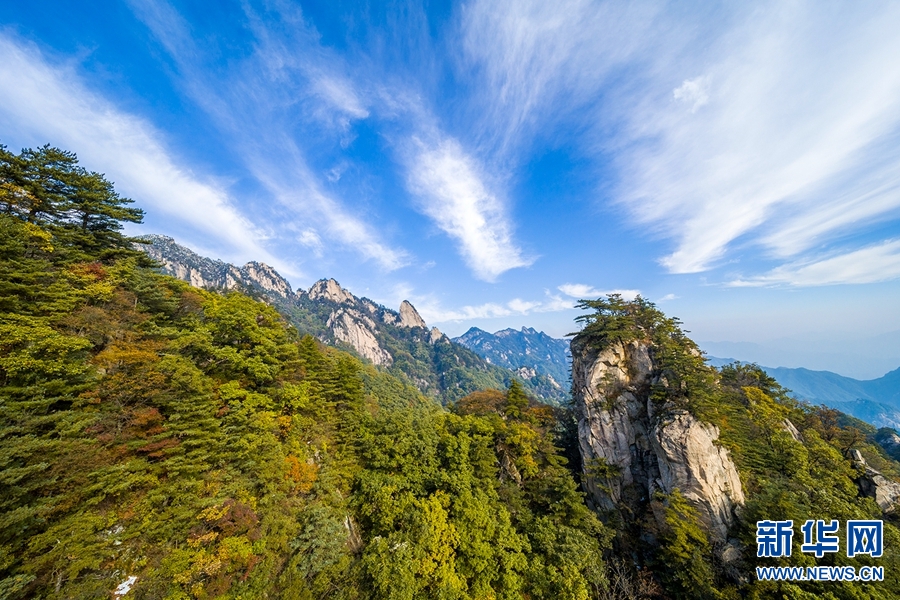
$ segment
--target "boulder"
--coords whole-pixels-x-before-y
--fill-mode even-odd
[[[863,473],[855,480],[862,496],[873,498],[884,513],[894,513],[900,503],[900,484],[887,478],[880,472],[868,465],[859,450],[853,449],[850,453],[851,462]]]

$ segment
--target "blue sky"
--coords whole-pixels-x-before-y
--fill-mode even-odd
[[[641,293],[678,318],[708,352],[779,366],[802,366],[873,378],[900,365],[900,37],[900,3],[796,2],[725,3],[476,1],[463,3],[235,2],[102,1],[83,3],[35,1],[0,4],[0,141],[14,150],[48,143],[77,152],[84,166],[104,173],[147,212],[145,224],[131,231],[165,233],[204,254],[237,263],[259,260],[272,264],[302,289],[321,277],[334,277],[348,289],[394,307],[409,298],[428,322],[455,336],[474,325],[489,330],[530,325],[560,337],[574,329],[574,300],[614,291]]]

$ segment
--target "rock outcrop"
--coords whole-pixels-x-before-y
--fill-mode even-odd
[[[376,326],[371,318],[355,310],[347,308],[339,308],[330,315],[327,324],[337,339],[350,345],[362,356],[377,365],[390,366],[393,362],[393,357],[384,349],[380,345],[374,333]]]
[[[254,289],[281,299],[288,299],[294,295],[290,285],[275,269],[264,263],[252,261],[240,267],[224,262],[203,257],[176,243],[173,238],[159,235],[144,236],[151,244],[139,244],[139,248],[162,265],[162,270],[166,273],[200,288],[229,290],[239,287]]]
[[[714,541],[725,542],[736,512],[745,501],[738,472],[726,449],[715,444],[719,434],[715,426],[701,422],[688,412],[669,403],[657,406],[649,395],[650,386],[658,376],[647,345],[633,340],[629,343],[614,343],[598,353],[588,348],[573,348],[573,396],[578,418],[578,436],[586,474],[586,486],[591,499],[599,509],[617,511],[630,518],[643,513],[655,492],[671,493],[677,489],[697,511]]]
[[[348,291],[341,287],[339,283],[333,279],[322,279],[313,284],[307,292],[308,297],[313,300],[323,299],[340,304],[343,303],[356,303],[356,298]]]
[[[894,513],[900,503],[900,484],[885,477],[882,473],[868,465],[861,453],[857,449],[853,449],[850,454],[850,458],[854,466],[862,472],[856,481],[861,494],[874,499],[884,513]]]
[[[431,344],[433,345],[437,343],[442,340],[446,340],[449,341],[447,337],[436,327],[432,327],[430,331],[429,338]]]
[[[399,326],[408,328],[419,327],[426,328],[427,326],[425,322],[410,302],[405,300],[400,304],[399,315]]]
[[[676,489],[699,511],[701,519],[709,527],[713,537],[723,541],[727,538],[728,528],[734,520],[734,509],[745,501],[738,473],[725,448],[715,445],[719,432],[715,426],[701,422],[685,411],[666,414],[655,427],[655,434],[651,439],[654,452],[658,460],[660,475],[659,486],[666,494]]]

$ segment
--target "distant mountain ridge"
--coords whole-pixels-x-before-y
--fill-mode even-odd
[[[508,328],[492,334],[473,326],[462,335],[452,340],[463,345],[475,352],[491,363],[516,371],[522,377],[546,376],[565,390],[570,389],[570,345],[568,340],[555,338],[529,327],[523,327],[519,330]]]
[[[273,268],[263,263],[251,262],[241,267],[202,256],[166,236],[149,235],[144,237],[149,243],[138,246],[159,263],[163,272],[199,287],[242,291],[272,304],[302,333],[313,335],[325,343],[344,348],[398,375],[405,376],[424,393],[448,401],[454,401],[477,389],[508,387],[515,371],[488,362],[471,350],[452,341],[435,327],[429,328],[411,303],[404,300],[396,312],[369,299],[357,297],[331,278],[315,282],[308,290],[292,290],[290,284]],[[557,403],[567,399],[568,390],[547,374],[519,374],[527,390],[545,401]]]
[[[289,282],[270,266],[263,263],[252,261],[240,267],[218,260],[201,256],[192,250],[177,243],[172,237],[152,234],[141,236],[152,243],[140,246],[149,256],[163,265],[163,269],[166,273],[189,283],[195,287],[230,290],[237,287],[254,288],[265,293],[273,294],[285,299],[293,295]]]
[[[816,371],[804,368],[768,367],[763,366],[762,369],[784,387],[790,389],[793,396],[815,404],[822,404],[841,411],[879,427],[891,427],[900,429],[900,367],[879,378],[868,380],[859,380],[827,371]],[[718,367],[736,361],[730,358],[706,357],[709,364]]]

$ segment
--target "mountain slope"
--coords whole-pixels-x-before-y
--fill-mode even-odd
[[[755,365],[731,364],[718,371],[707,365],[696,344],[680,329],[679,324],[639,297],[631,302],[614,295],[605,300],[583,301],[581,307],[595,310],[579,319],[586,325],[573,339],[573,406],[576,413],[585,487],[591,502],[617,533],[613,546],[662,581],[667,598],[812,598],[824,595],[818,583],[799,581],[775,583],[754,577],[754,566],[862,566],[868,559],[851,558],[843,551],[816,560],[801,548],[803,537],[795,533],[785,558],[758,555],[757,531],[760,520],[791,520],[795,528],[811,519],[884,519],[884,537],[899,535],[892,516],[900,506],[900,466],[874,443],[874,428],[842,427],[839,412],[794,401],[776,381]],[[854,585],[838,584],[826,590],[836,598],[897,598],[900,588],[896,580],[860,592]],[[886,570],[900,568],[900,554],[886,550],[880,559]]]
[[[484,392],[495,404],[461,401],[457,412],[449,412],[404,381],[309,336],[301,337],[273,307],[240,293],[214,293],[136,265],[142,256],[125,247],[124,259],[72,250],[63,234],[0,212],[0,429],[0,596],[3,600],[93,598],[332,598],[345,600],[407,598],[584,598],[604,585],[604,528],[586,506],[557,443],[555,411],[529,402],[518,387]],[[428,333],[407,308],[398,315],[404,331]]]
[[[139,246],[160,265],[163,272],[202,288],[224,290],[238,290],[271,303],[303,334],[310,334],[324,342],[349,351],[399,376],[408,378],[421,392],[446,402],[453,402],[474,391],[488,388],[501,389],[508,387],[512,379],[519,376],[528,392],[543,400],[558,403],[567,397],[567,390],[547,375],[534,373],[517,374],[513,371],[488,362],[469,349],[450,340],[436,328],[429,329],[412,304],[404,300],[396,312],[366,298],[358,298],[332,279],[318,281],[307,290],[291,290],[289,283],[268,265],[253,262],[240,267],[201,256],[165,236],[145,236],[149,244]]]
[[[900,369],[896,369],[879,378],[871,380],[858,380],[828,371],[816,371],[804,368],[760,367],[785,388],[789,389],[794,397],[816,404],[822,404],[841,411],[879,427],[900,427]],[[723,366],[736,361],[733,360],[707,356],[707,361],[714,366]]]
[[[568,341],[551,337],[532,328],[524,327],[520,330],[505,329],[492,334],[474,327],[452,341],[471,349],[490,363],[516,371],[522,378],[535,379],[537,375],[546,377],[553,388],[566,391],[570,388],[569,366],[570,354]]]

